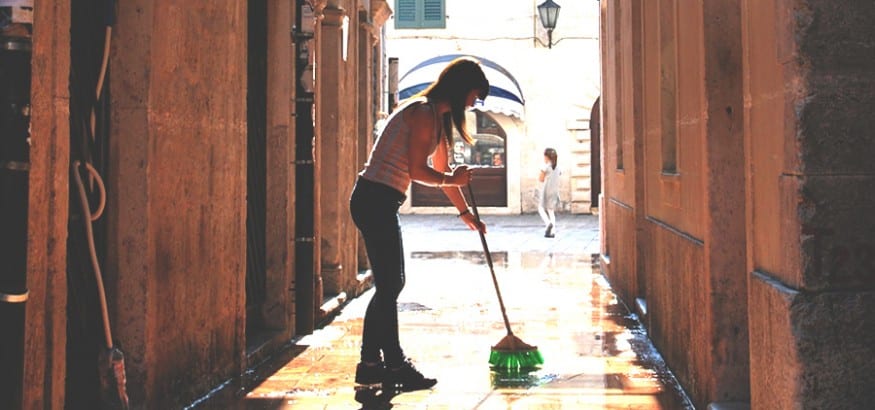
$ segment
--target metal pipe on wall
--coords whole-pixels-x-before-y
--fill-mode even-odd
[[[297,11],[294,37],[296,57],[295,126],[296,143],[295,170],[296,175],[295,184],[295,298],[295,333],[299,335],[312,333],[315,327],[316,291],[315,274],[316,270],[315,237],[315,205],[314,201],[315,189],[313,105],[314,101],[313,86],[313,72],[310,63],[310,50],[314,33],[311,25],[313,13],[305,0],[296,0]]]
[[[29,189],[29,152],[31,52],[32,1],[0,1],[0,262],[0,321],[3,325],[3,335],[0,339],[0,395],[0,403],[9,403],[11,408],[20,407],[23,393],[24,351],[24,327],[25,303],[28,297],[26,282],[28,201]]]

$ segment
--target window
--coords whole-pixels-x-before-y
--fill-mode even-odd
[[[616,104],[617,113],[614,118],[615,124],[615,136],[616,170],[624,170],[624,119],[621,111],[623,104]],[[613,19],[614,43],[616,45],[624,44],[620,28],[623,16],[622,3],[615,3]],[[615,73],[615,97],[618,102],[622,102],[625,94],[624,73],[623,69],[617,69]],[[623,51],[623,47],[618,46],[614,48],[614,61],[617,67],[623,67],[625,57]]]
[[[660,54],[661,70],[660,105],[662,114],[661,129],[662,172],[669,175],[678,173],[677,164],[677,88],[678,84],[677,44],[678,34],[676,30],[676,1],[669,1],[662,4],[659,21],[660,29],[660,41],[663,47]]]
[[[395,5],[395,29],[417,29],[446,28],[445,15],[445,0],[396,0]]]

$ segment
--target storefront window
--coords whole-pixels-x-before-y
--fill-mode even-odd
[[[503,129],[486,113],[477,111],[470,113],[476,117],[470,117],[468,124],[474,132],[472,136],[474,143],[470,145],[465,143],[458,135],[454,136],[449,162],[454,166],[464,164],[474,167],[474,176],[471,183],[473,190],[477,192],[477,204],[483,206],[503,207],[507,206],[507,178],[506,135]],[[414,183],[411,188],[412,194],[412,206],[453,206],[441,190]]]
[[[463,164],[487,167],[505,167],[505,147],[504,140],[499,136],[488,134],[475,134],[471,136],[476,140],[474,146],[466,144],[458,137],[454,140],[453,153],[453,165]]]
[[[481,112],[476,112],[476,125],[477,133],[472,135],[475,142],[472,146],[464,143],[458,135],[454,137],[452,165],[463,164],[487,167],[504,168],[506,163],[506,143],[503,131],[499,125],[495,123],[489,115]]]

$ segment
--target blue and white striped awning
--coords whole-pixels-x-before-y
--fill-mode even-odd
[[[489,93],[485,101],[477,102],[474,109],[502,114],[519,118],[523,116],[525,102],[522,91],[518,82],[510,72],[493,61],[481,57],[471,56],[478,59],[490,84]],[[399,98],[403,100],[421,91],[437,79],[440,73],[448,63],[457,58],[464,56],[461,54],[454,54],[434,57],[417,64],[399,79]]]

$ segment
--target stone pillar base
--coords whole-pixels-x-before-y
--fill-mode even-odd
[[[875,341],[875,292],[854,292],[850,291],[813,293],[794,290],[766,275],[754,272],[750,279],[750,306],[751,402],[763,407],[773,409],[808,408],[830,408],[839,402],[845,408],[869,408],[875,399]]]

